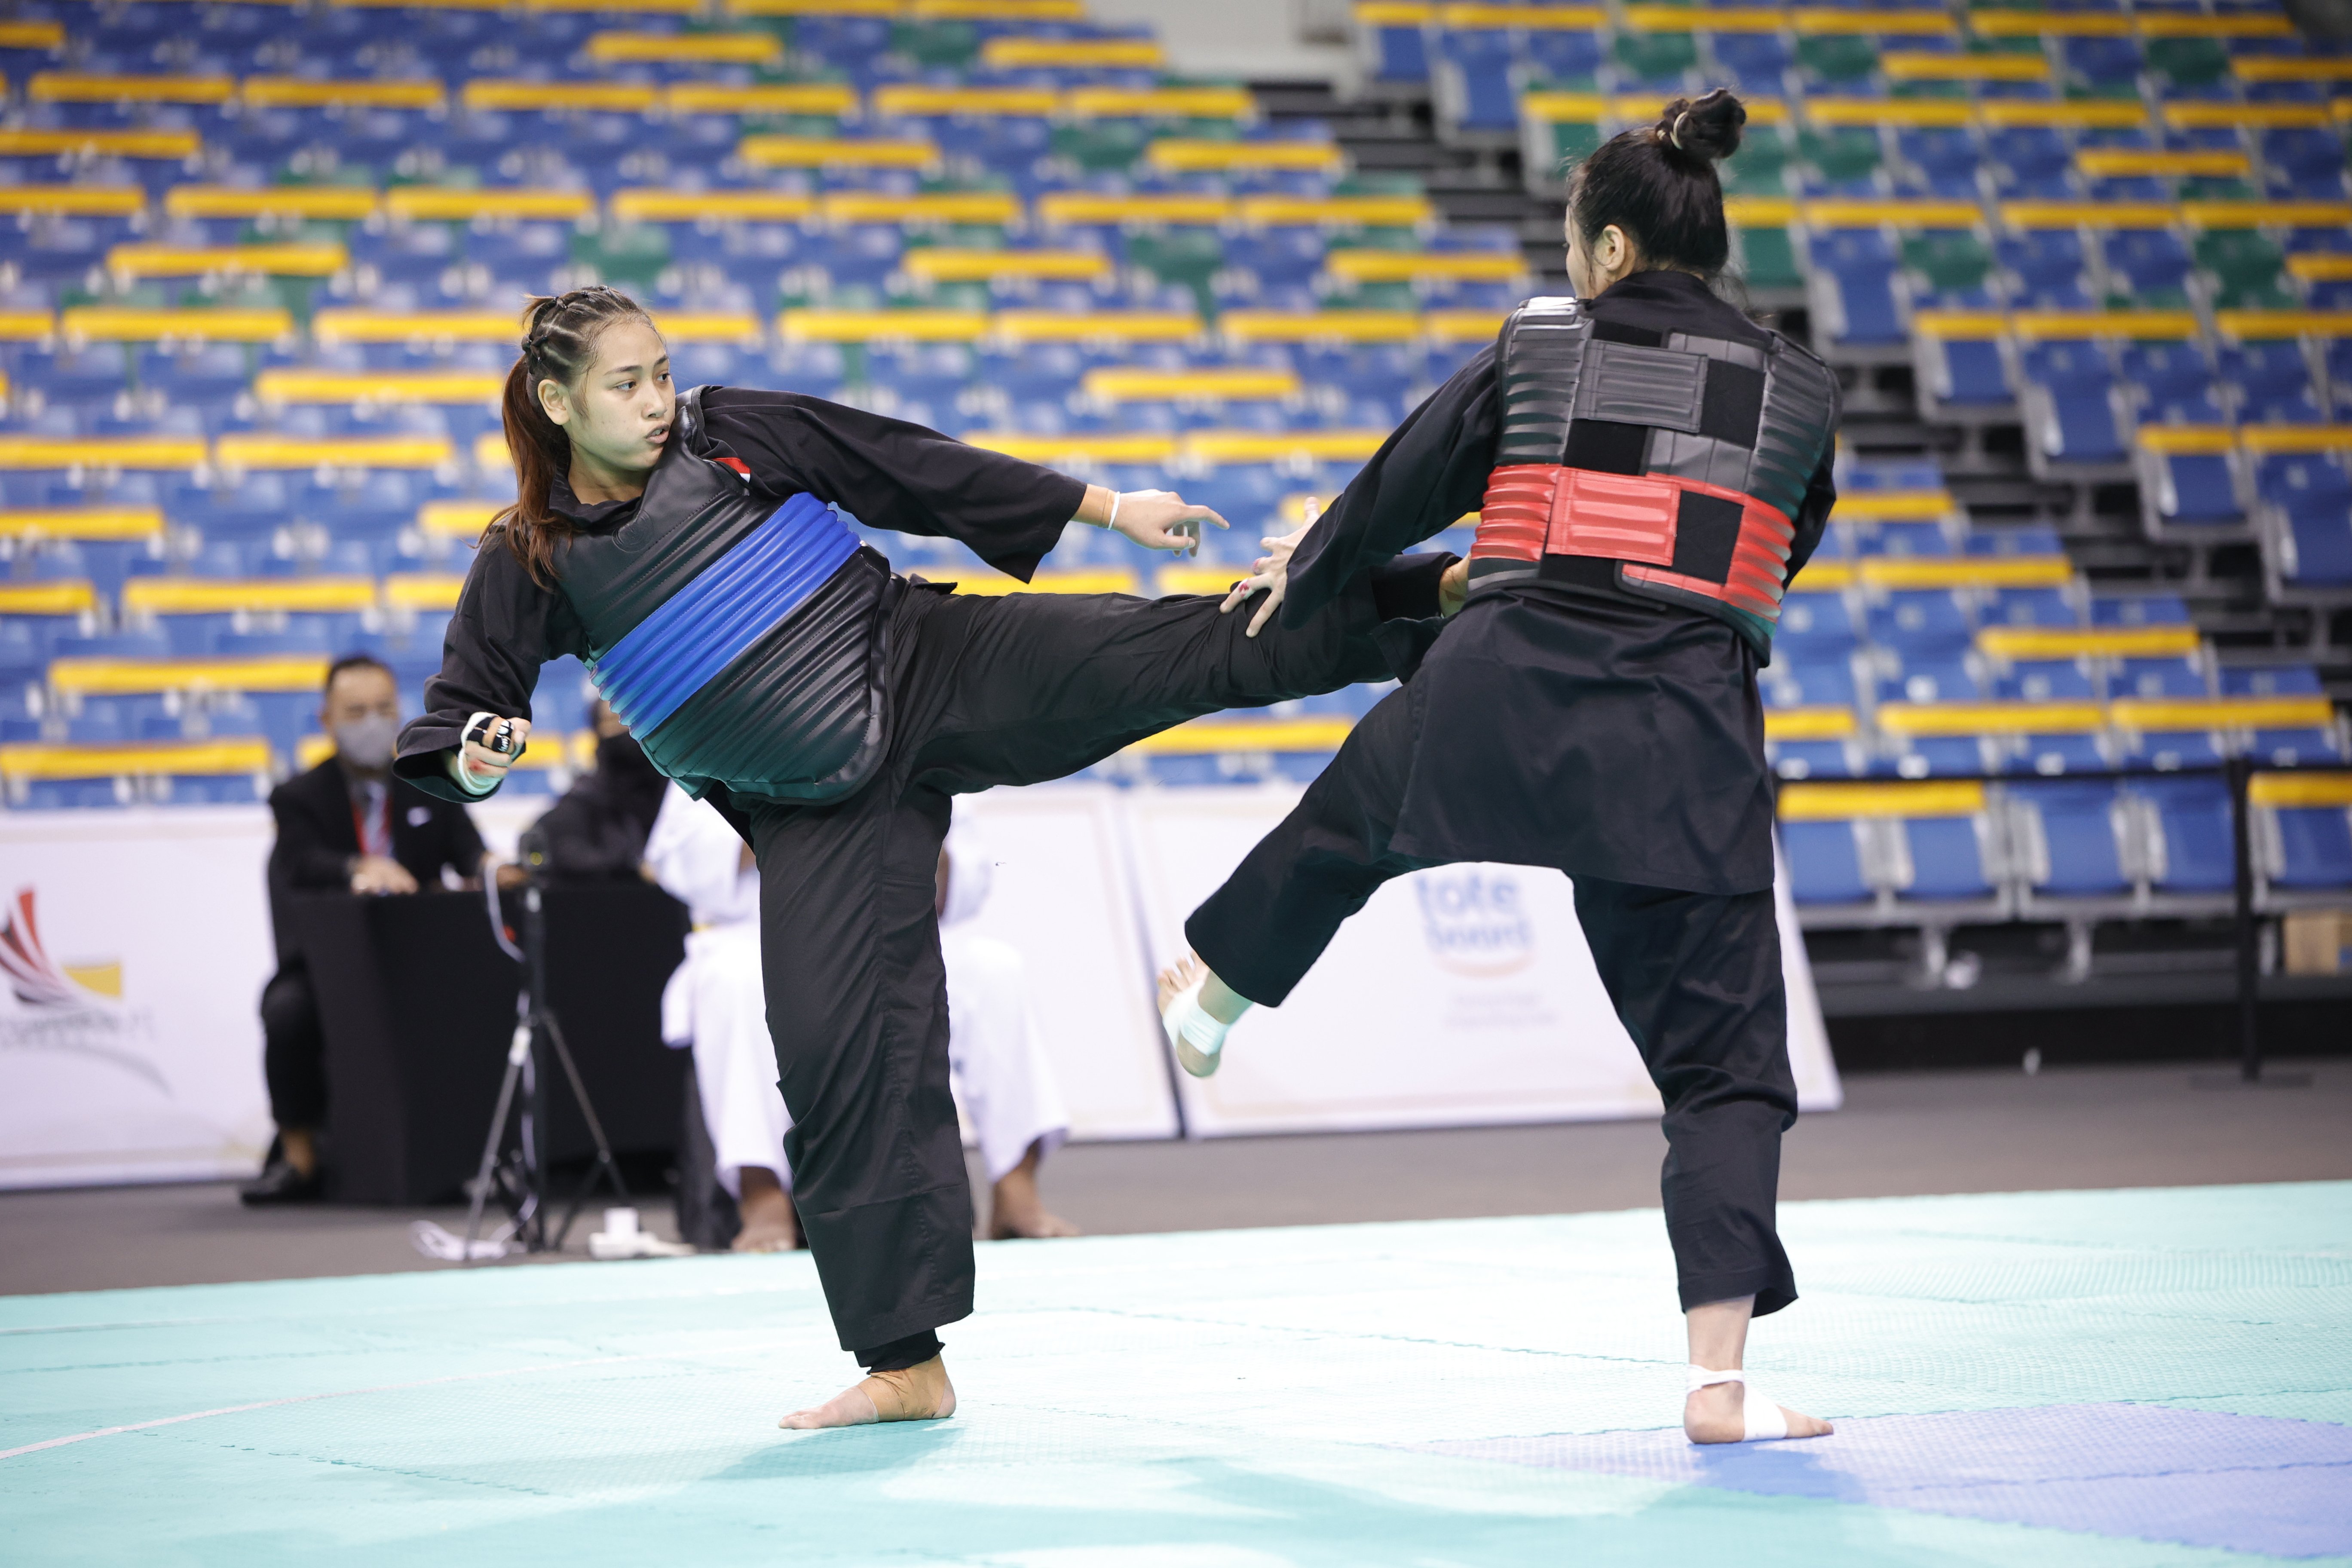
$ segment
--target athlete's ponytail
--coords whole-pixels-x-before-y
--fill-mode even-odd
[[[1571,174],[1567,216],[1589,248],[1612,224],[1623,231],[1649,267],[1686,270],[1712,279],[1728,258],[1728,237],[1716,162],[1737,153],[1747,116],[1743,104],[1729,90],[1718,89],[1695,101],[1680,98],[1667,104],[1655,124],[1618,133],[1582,162]]]
[[[503,434],[518,476],[518,500],[493,519],[510,551],[541,585],[553,586],[557,544],[574,531],[570,523],[549,508],[553,479],[569,472],[572,448],[564,431],[548,417],[540,400],[539,383],[551,380],[568,388],[576,385],[593,363],[595,342],[608,326],[646,314],[631,298],[609,287],[593,286],[552,297],[533,297],[526,306],[520,355],[507,379],[502,399]]]

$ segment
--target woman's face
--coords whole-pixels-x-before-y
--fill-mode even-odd
[[[596,340],[593,362],[576,384],[567,387],[551,380],[540,383],[540,395],[548,417],[565,431],[575,458],[621,474],[648,471],[659,458],[673,425],[676,399],[666,345],[649,321],[632,317],[612,324]]]

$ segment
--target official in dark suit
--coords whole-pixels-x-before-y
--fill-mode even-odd
[[[317,1134],[326,1112],[323,1037],[315,997],[289,903],[296,893],[341,889],[356,895],[401,895],[455,878],[470,881],[481,874],[484,847],[465,808],[427,795],[390,773],[400,718],[397,681],[386,665],[364,654],[335,660],[327,675],[320,719],[337,749],[323,763],[278,787],[269,797],[278,832],[267,873],[279,967],[261,995],[266,1079],[279,1138],[263,1174],[240,1190],[247,1205],[305,1201],[318,1196],[320,1186]]]

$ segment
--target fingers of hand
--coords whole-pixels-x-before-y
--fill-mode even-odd
[[[1264,602],[1255,613],[1246,634],[1255,638],[1273,617],[1283,598],[1283,592],[1277,586],[1266,595]]]

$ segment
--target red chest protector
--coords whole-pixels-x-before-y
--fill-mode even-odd
[[[1616,333],[1570,299],[1532,299],[1504,325],[1496,361],[1504,424],[1469,565],[1472,593],[1540,575],[1545,557],[1584,557],[1616,563],[1615,584],[1625,592],[1702,609],[1733,625],[1766,657],[1786,585],[1797,510],[1833,437],[1838,405],[1835,378],[1822,363],[1775,335],[1763,344],[1682,333]]]

